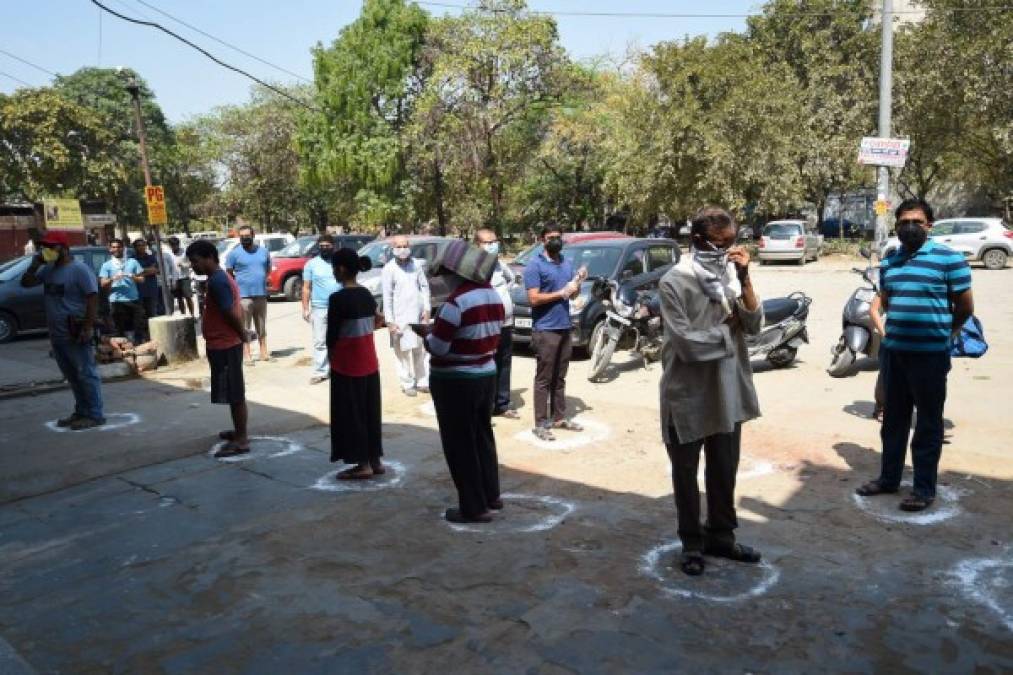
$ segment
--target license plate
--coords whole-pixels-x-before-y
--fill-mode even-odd
[[[530,318],[517,317],[514,320],[515,327],[520,328],[525,328],[529,329],[532,328],[532,319]]]

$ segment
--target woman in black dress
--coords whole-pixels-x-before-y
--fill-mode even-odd
[[[370,270],[370,258],[359,257],[354,250],[342,248],[334,253],[332,260],[336,279],[343,288],[331,295],[329,301],[326,341],[330,363],[331,462],[343,461],[354,466],[337,473],[336,479],[368,479],[386,473],[382,463],[381,418],[381,390],[378,361],[372,333],[378,324],[377,305],[371,293],[356,283],[357,272]]]

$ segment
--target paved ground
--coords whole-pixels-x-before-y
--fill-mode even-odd
[[[537,447],[526,432],[531,420],[497,422],[497,435],[508,507],[498,524],[478,531],[454,531],[438,517],[453,498],[428,400],[398,394],[385,338],[376,335],[384,367],[385,454],[400,465],[376,492],[336,491],[328,476],[327,386],[309,387],[304,361],[308,332],[293,304],[271,303],[270,340],[280,359],[248,370],[256,433],[284,440],[264,440],[249,461],[225,464],[206,456],[224,411],[207,403],[204,365],[106,387],[110,412],[137,414],[141,422],[110,431],[57,434],[43,426],[67,407],[65,391],[0,403],[0,602],[0,670],[18,654],[39,672],[446,672],[660,672],[664,671],[741,672],[1000,672],[1013,670],[1013,552],[1009,547],[1013,475],[1004,383],[1013,373],[1013,310],[1006,296],[1010,272],[974,272],[980,312],[993,349],[984,360],[958,363],[950,379],[950,439],[943,458],[944,499],[924,522],[898,522],[893,497],[862,511],[849,493],[878,466],[877,426],[868,420],[874,371],[835,381],[823,373],[839,329],[839,310],[857,281],[846,262],[825,261],[804,269],[758,268],[757,283],[764,296],[801,288],[814,296],[812,338],[796,367],[775,372],[759,366],[756,380],[765,417],[747,427],[739,485],[741,539],[763,549],[768,567],[711,566],[703,580],[689,580],[673,569],[675,525],[665,454],[657,433],[657,370],[621,358],[611,383],[589,384],[584,363],[575,363],[570,378],[571,403],[588,425],[586,434],[563,437],[554,449]],[[523,354],[515,360],[515,399],[527,417],[533,361]]]

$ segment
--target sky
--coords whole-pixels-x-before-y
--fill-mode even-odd
[[[215,64],[197,52],[153,28],[131,24],[102,12],[88,0],[0,0],[0,49],[50,71],[66,75],[84,66],[131,67],[145,78],[170,121],[178,123],[222,105],[242,103],[248,99],[252,82]],[[312,80],[311,48],[319,42],[329,46],[342,28],[358,16],[361,0],[142,0],[180,19],[285,70]],[[743,18],[639,18],[558,16],[557,20],[563,45],[575,59],[592,59],[605,54],[622,58],[630,47],[645,48],[657,42],[689,36],[743,30]],[[760,0],[625,0],[527,0],[530,9],[554,11],[743,14],[758,11]],[[137,0],[101,0],[111,9],[140,19],[155,20],[193,41],[223,60],[271,82],[298,82],[297,78],[252,59],[180,25]],[[7,76],[12,76],[35,86],[48,85],[52,76],[0,53],[0,92],[9,93],[24,85]],[[459,10],[429,6],[425,7],[434,17]],[[450,4],[465,4],[466,0],[442,0]]]

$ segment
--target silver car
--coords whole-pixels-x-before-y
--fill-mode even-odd
[[[1005,268],[1009,257],[1013,254],[1013,230],[999,218],[986,218],[966,217],[935,221],[928,235],[935,241],[963,254],[967,262],[982,262],[987,269],[996,270]],[[891,237],[885,244],[882,251],[883,258],[890,255],[900,247],[900,241],[895,237]]]
[[[761,237],[757,241],[758,257],[762,265],[772,261],[791,261],[804,266],[808,260],[818,261],[822,242],[822,237],[812,230],[804,220],[781,220],[768,223],[763,229]]]

